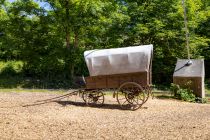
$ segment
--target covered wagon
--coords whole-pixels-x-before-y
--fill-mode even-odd
[[[152,66],[153,46],[151,45],[144,45],[142,46],[138,46],[122,48],[107,49],[99,50],[94,50],[86,51],[84,54],[85,59],[89,72],[90,76],[85,78],[86,82],[86,88],[88,89],[111,88],[117,88],[122,84],[126,82],[135,82],[139,84],[143,87],[149,86],[152,82]]]
[[[136,46],[121,48],[106,49],[94,50],[85,51],[84,56],[87,67],[89,71],[89,77],[85,77],[86,87],[83,93],[83,100],[87,103],[93,103],[104,104],[104,96],[103,89],[110,89],[114,91],[114,97],[116,97],[118,102],[123,109],[128,107],[134,110],[138,109],[140,107],[147,101],[149,92],[150,86],[152,82],[152,65],[153,49],[153,45],[143,45],[141,46]]]

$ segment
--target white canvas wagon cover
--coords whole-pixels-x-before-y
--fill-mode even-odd
[[[148,72],[150,67],[151,60],[153,51],[153,45],[143,45],[141,46],[137,46],[121,48],[106,49],[85,51],[84,54],[85,59],[89,72],[90,76],[110,75],[117,74],[131,73],[140,72]]]

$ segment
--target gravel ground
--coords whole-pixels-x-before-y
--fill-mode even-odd
[[[105,96],[105,105],[102,107],[86,107],[80,98],[73,97],[60,101],[37,105],[22,107],[22,105],[32,104],[37,100],[52,98],[58,96],[58,94],[40,93],[32,93],[28,92],[18,93],[6,93],[0,92],[0,139],[30,140],[31,139],[72,139],[110,139],[115,140],[120,139],[143,139],[164,139],[197,139],[210,140],[210,104],[198,104],[182,102],[170,99],[149,99],[145,105],[140,109],[136,111],[121,110],[114,99],[109,95]]]

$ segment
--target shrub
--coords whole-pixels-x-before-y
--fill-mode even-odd
[[[177,99],[184,100],[182,101],[195,102],[196,100],[196,98],[194,94],[193,95],[193,91],[188,88],[182,88],[178,85],[172,83],[170,89],[171,91]]]
[[[19,61],[8,61],[6,62],[0,61],[0,75],[8,75],[12,76],[13,75],[20,74],[22,72],[23,66],[23,62]]]
[[[206,98],[195,97],[197,98],[195,99],[197,103],[207,103],[208,101],[208,99]]]

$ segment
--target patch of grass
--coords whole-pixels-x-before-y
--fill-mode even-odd
[[[205,93],[209,95],[210,95],[210,88],[206,87],[205,89]]]
[[[40,92],[47,93],[58,94],[62,94],[67,92],[67,90],[61,90],[47,89],[27,89],[17,88],[14,88],[10,89],[0,89],[0,92],[5,92],[3,93],[7,92],[5,93],[12,92],[18,93],[25,92]]]
[[[155,98],[162,99],[174,99],[174,96],[170,93],[172,92],[168,91],[164,90],[164,91],[159,90],[155,90],[153,91],[152,91],[154,95]]]
[[[169,89],[171,88],[167,85],[153,85],[152,88],[153,86],[153,91],[156,91],[154,92],[159,91],[163,91],[163,92],[171,90]]]

